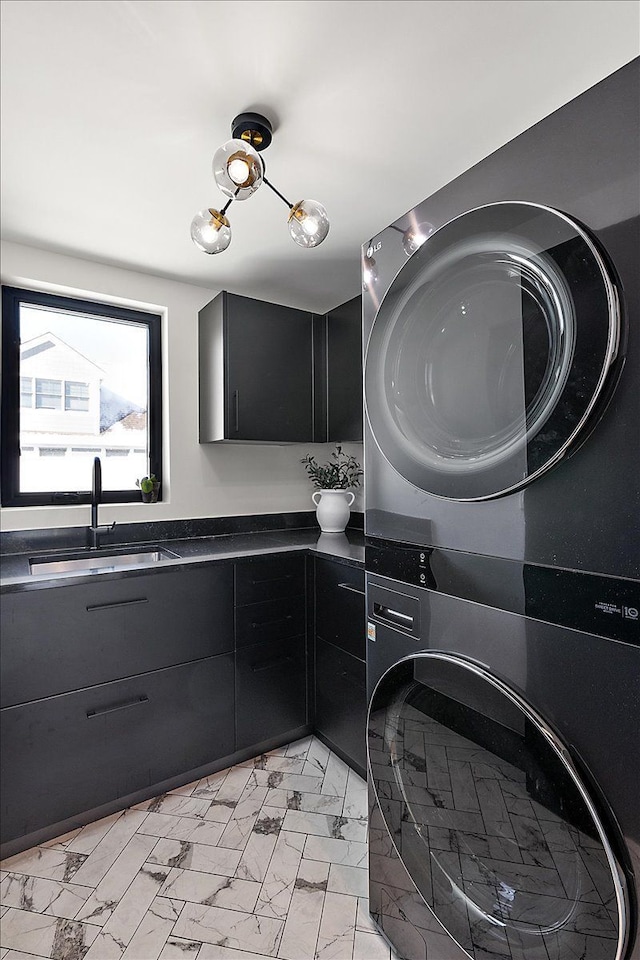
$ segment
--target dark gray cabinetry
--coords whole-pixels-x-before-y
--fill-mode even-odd
[[[233,565],[221,564],[181,571],[166,570],[143,576],[136,575],[2,596],[1,620],[3,640],[1,787],[0,807],[3,844],[58,823],[213,762],[234,752]]]
[[[276,556],[263,557],[236,563],[236,604],[241,606],[279,599],[305,596],[305,557],[299,554]]]
[[[237,744],[239,750],[286,733],[305,725],[307,720],[306,699],[306,639],[302,636],[282,640],[276,639],[242,648],[236,654]]]
[[[315,569],[315,729],[332,749],[364,776],[366,768],[365,737],[366,726],[365,603],[363,570],[316,557]]]
[[[199,313],[200,442],[227,440],[277,442],[313,442],[313,315],[301,310],[222,292]]]
[[[240,750],[304,726],[307,722],[307,678],[305,574],[305,556],[299,555],[263,557],[236,563],[236,749]]]
[[[23,836],[202,765],[234,752],[233,695],[233,654],[227,654],[9,708],[2,711],[2,763],[5,773],[2,778],[2,842]]]
[[[223,291],[199,312],[199,439],[201,443],[218,441],[297,442],[362,441],[362,364],[361,297],[357,297],[322,316],[280,305],[231,294]]]
[[[316,558],[315,566],[316,616],[316,635],[337,646],[363,662],[366,656],[365,625],[364,575],[361,569],[338,563]]]
[[[351,441],[362,442],[363,436],[362,342],[362,297],[358,296],[327,313],[326,351],[327,362],[327,441]]]
[[[0,683],[2,707],[33,700],[233,650],[233,565],[217,565],[181,571],[167,570],[144,576],[128,576],[122,579],[61,587],[44,591],[3,595],[1,616],[3,655],[3,666]]]
[[[316,683],[315,720],[316,730],[332,749],[364,777],[366,768],[365,736],[366,730],[366,675],[365,664],[331,644],[326,643],[316,636],[315,653],[315,679]]]

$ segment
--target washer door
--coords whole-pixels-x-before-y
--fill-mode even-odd
[[[370,427],[383,454],[403,477],[425,492],[453,500],[484,500],[522,488],[558,461],[581,430],[601,393],[619,344],[620,323],[617,293],[599,251],[584,230],[558,211],[528,203],[496,203],[470,211],[443,226],[426,241],[397,275],[376,316],[368,343],[365,370],[365,398]]]
[[[622,960],[629,926],[626,883],[595,807],[566,750],[545,723],[518,695],[480,667],[453,655],[425,653],[399,662],[384,675],[373,694],[369,716],[368,743],[371,784],[388,833],[418,892],[451,937],[474,960],[498,957],[513,960]]]

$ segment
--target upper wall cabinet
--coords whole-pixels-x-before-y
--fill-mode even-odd
[[[228,440],[245,441],[300,442],[313,441],[313,315],[300,310],[222,292],[199,313],[199,355],[200,397],[199,442]]]
[[[326,346],[327,366],[327,441],[363,441],[363,407],[361,295],[328,312],[327,318]]]
[[[316,442],[362,440],[362,381],[360,297],[324,316],[318,316],[301,310],[222,292],[199,313],[199,439],[201,443],[220,441],[295,442]]]

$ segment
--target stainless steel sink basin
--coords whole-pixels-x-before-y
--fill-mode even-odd
[[[152,565],[164,560],[177,559],[177,555],[164,548],[146,548],[138,551],[133,550],[113,552],[98,551],[81,555],[44,557],[35,558],[28,561],[31,575],[71,573],[77,572],[88,573],[98,573]]]

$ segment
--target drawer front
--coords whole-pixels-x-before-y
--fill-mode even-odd
[[[305,594],[305,557],[301,555],[274,555],[236,563],[236,602],[239,606],[301,595]]]
[[[349,653],[364,660],[366,656],[366,644],[365,583],[364,570],[316,558],[316,636],[339,647]]]
[[[4,710],[0,714],[2,743],[1,815],[2,843],[233,753],[234,745],[234,674],[233,655],[229,654]]]
[[[366,679],[364,663],[334,646],[317,639],[315,651],[316,657],[315,671],[316,685],[315,708],[315,725],[318,730],[339,747],[362,768],[366,769]]]
[[[307,722],[306,669],[306,651],[305,636],[244,647],[236,653],[236,749],[242,749],[302,726]]]
[[[252,644],[304,635],[306,631],[306,606],[304,596],[269,601],[236,608],[236,648]]]
[[[174,571],[160,571],[154,574],[86,584],[69,585],[21,594],[3,596],[2,611],[3,661],[1,696],[2,707],[55,695],[69,691],[233,650],[233,567],[229,564]]]

